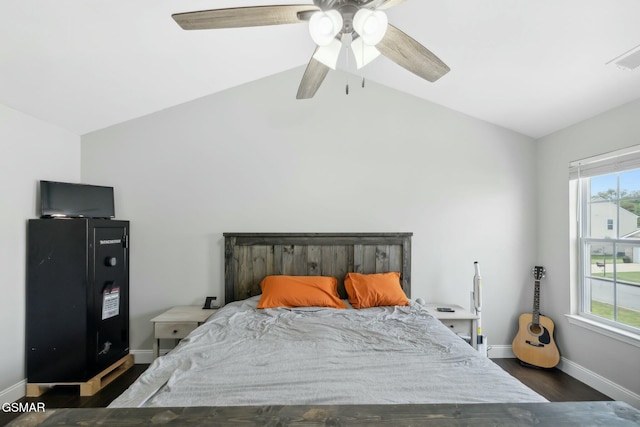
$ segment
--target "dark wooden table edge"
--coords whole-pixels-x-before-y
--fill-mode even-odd
[[[54,409],[24,414],[7,425],[14,427],[27,427],[107,425],[111,426],[176,425],[193,426],[202,425],[317,426],[344,426],[348,425],[389,426],[427,425],[432,426],[493,426],[497,425],[514,426],[640,426],[640,411],[623,402],[614,401],[588,402],[506,403],[464,404],[315,405],[234,406],[220,407],[130,408],[82,408]]]

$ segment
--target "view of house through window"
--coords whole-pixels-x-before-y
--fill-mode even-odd
[[[583,315],[592,316],[607,323],[612,322],[616,326],[636,332],[640,332],[640,168],[620,172],[581,178],[582,202],[580,219],[581,233],[581,258],[582,284],[581,311]]]

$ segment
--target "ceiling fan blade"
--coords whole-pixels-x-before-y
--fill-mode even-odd
[[[307,66],[299,86],[296,98],[299,99],[308,99],[313,97],[328,73],[329,67],[312,57]]]
[[[320,10],[317,6],[305,4],[306,5],[284,5],[243,7],[189,12],[173,14],[173,19],[185,30],[216,29],[276,25],[300,23],[304,21],[297,15],[301,13]]]
[[[422,78],[432,82],[437,80],[450,71],[450,68],[434,54],[415,40],[392,25],[388,25],[387,31],[382,41],[377,44],[376,48],[384,55],[399,65]]]
[[[379,10],[384,10],[389,9],[400,4],[404,2],[406,0],[374,0],[367,5],[367,7]]]

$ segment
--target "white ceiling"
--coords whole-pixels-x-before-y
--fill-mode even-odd
[[[308,63],[314,48],[305,24],[226,30],[184,31],[171,19],[171,13],[227,7],[295,3],[312,4],[311,0],[126,0],[2,0],[0,10],[0,103],[65,128],[80,135]],[[626,71],[605,63],[640,44],[640,2],[636,0],[409,0],[387,11],[390,22],[429,48],[453,69],[436,83],[426,82],[383,57],[357,72],[341,61],[341,68],[396,89],[504,127],[537,138],[640,97],[640,69]],[[298,81],[291,84],[291,97],[295,97]]]

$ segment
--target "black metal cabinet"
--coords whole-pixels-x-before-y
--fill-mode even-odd
[[[129,221],[80,218],[66,219],[33,219],[28,222],[27,276],[26,297],[26,337],[27,381],[31,383],[80,382],[86,381],[129,353]]]

